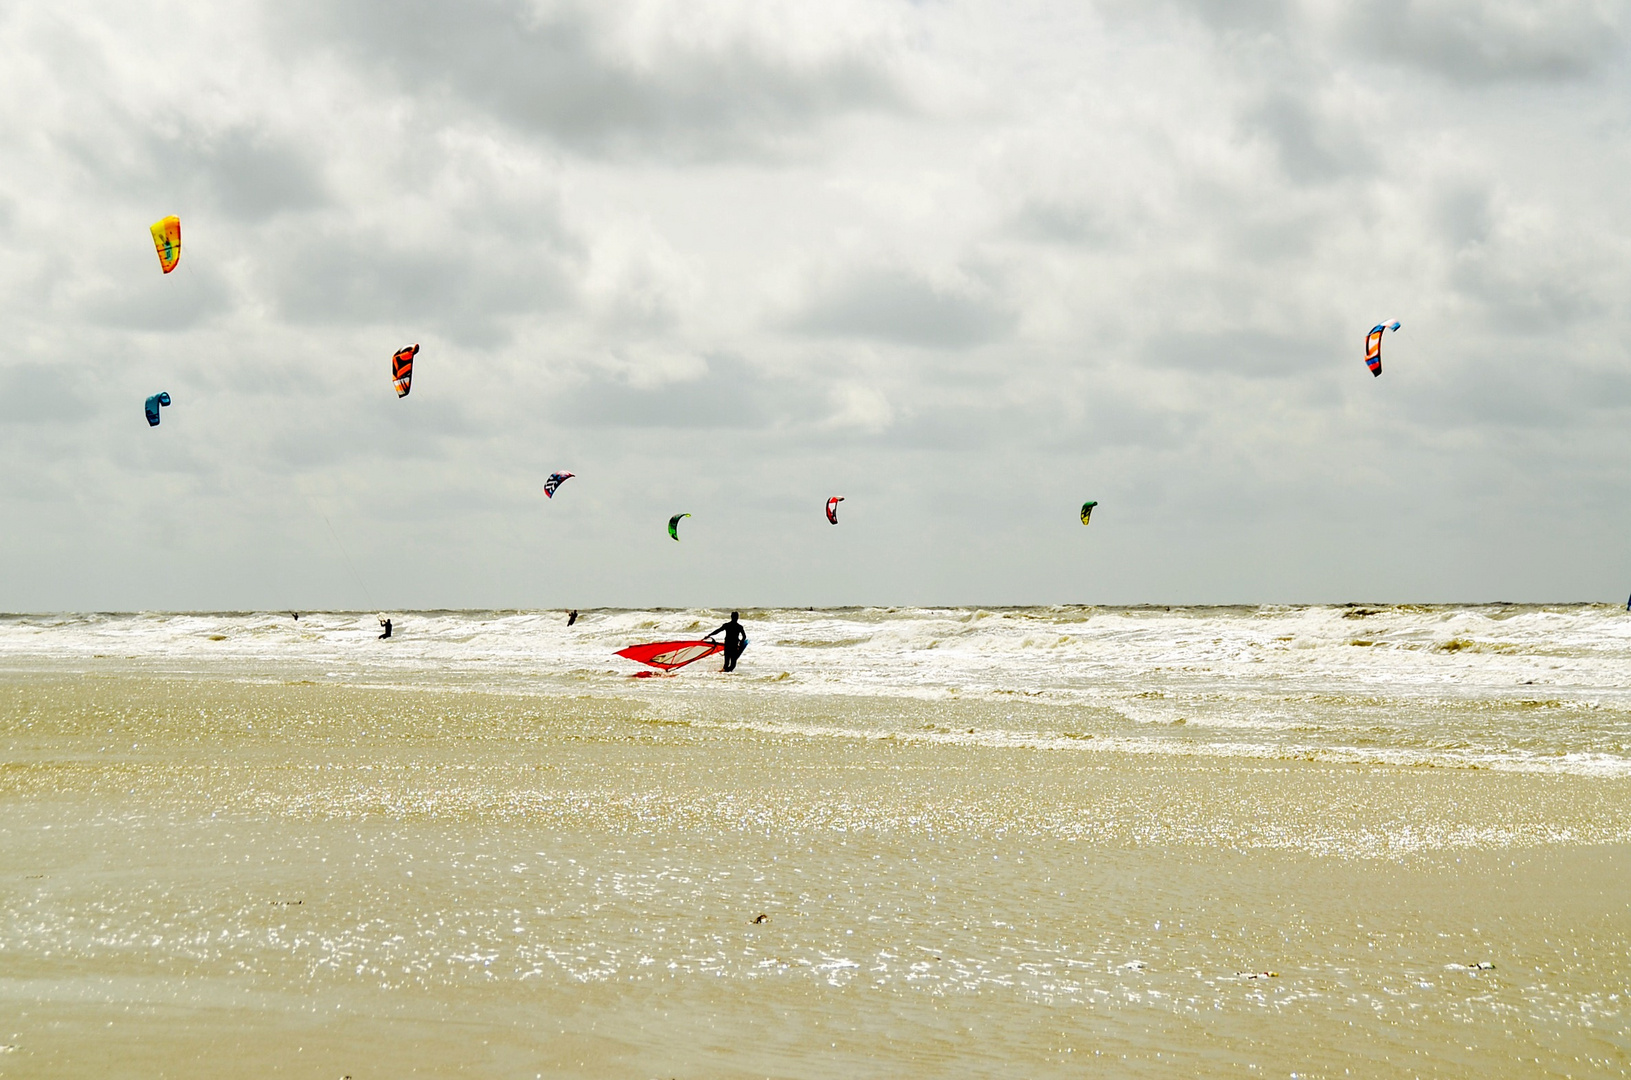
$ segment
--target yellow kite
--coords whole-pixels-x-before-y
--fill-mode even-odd
[[[151,226],[151,233],[164,274],[170,273],[178,264],[181,250],[180,221],[177,216],[172,215],[164,218]]]

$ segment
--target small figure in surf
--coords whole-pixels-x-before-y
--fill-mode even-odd
[[[567,625],[570,627],[574,625],[578,618],[578,611],[574,609],[570,611]]]
[[[378,638],[382,640],[391,638],[392,634],[392,620],[389,618],[382,618],[381,623],[383,631]]]
[[[299,621],[300,615],[298,612],[291,612],[294,621]]]
[[[746,646],[745,632],[739,621],[739,613],[733,611],[728,622],[707,635],[704,640],[709,640],[721,633],[725,634],[723,672],[734,672],[739,657]]]

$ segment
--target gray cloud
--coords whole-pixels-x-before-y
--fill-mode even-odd
[[[264,121],[219,126],[188,115],[178,109],[156,118],[134,113],[125,102],[108,101],[97,127],[63,132],[53,142],[105,196],[141,200],[150,207],[163,206],[170,212],[211,212],[215,219],[259,223],[281,213],[318,207],[328,200],[326,185],[308,142],[297,135],[280,132]]]
[[[1310,374],[1327,368],[1337,351],[1328,337],[1295,337],[1251,326],[1213,331],[1162,333],[1147,340],[1144,354],[1150,363],[1161,367],[1200,371],[1222,378],[1284,378]]]
[[[789,323],[791,329],[811,335],[855,337],[930,348],[967,348],[992,342],[1012,333],[1016,317],[983,289],[943,287],[905,269],[858,269],[826,284]]]
[[[1433,221],[1454,249],[1459,250],[1483,243],[1489,239],[1494,228],[1494,211],[1490,193],[1484,186],[1464,183],[1438,195],[1433,208]]]
[[[1518,336],[1552,336],[1555,342],[1558,332],[1586,321],[1601,311],[1604,302],[1585,262],[1556,250],[1526,250],[1522,243],[1464,248],[1452,262],[1448,283],[1479,310],[1481,327],[1500,327],[1506,334]]]
[[[210,269],[196,270],[189,264],[184,274],[179,268],[167,278],[158,278],[156,257],[151,272],[134,285],[103,277],[87,282],[84,290],[63,303],[64,314],[106,327],[144,331],[177,331],[205,325],[220,318],[232,308],[234,300],[226,282]],[[183,236],[184,260],[186,248]]]
[[[444,91],[519,128],[589,152],[639,156],[657,153],[688,159],[767,150],[828,118],[852,112],[901,109],[904,98],[880,55],[866,49],[807,61],[740,40],[712,45],[668,43],[652,63],[643,62],[616,46],[606,24],[627,13],[616,7],[532,4],[516,0],[404,0],[365,0],[349,4],[309,3],[293,10],[295,34],[315,33],[369,63],[371,73],[416,96]]]
[[[21,363],[0,367],[0,400],[7,403],[7,420],[12,424],[35,425],[50,424],[54,425],[73,424],[91,417],[96,411],[95,400],[89,391],[82,369],[71,368],[61,364]]]
[[[1291,0],[1173,0],[1176,7],[1194,14],[1211,26],[1223,30],[1273,31],[1282,29],[1297,10]]]
[[[623,378],[594,378],[564,390],[553,398],[551,412],[560,422],[574,426],[623,428],[754,429],[793,419],[808,423],[821,417],[827,410],[804,389],[782,379],[775,379],[734,357],[710,356],[701,375],[650,385],[633,385]]]
[[[1403,61],[1455,81],[1480,83],[1509,80],[1553,80],[1580,77],[1599,69],[1624,48],[1624,6],[1592,0],[1550,0],[1544,3],[1521,0],[1372,0],[1349,9],[1350,29],[1381,61]]]
[[[1324,182],[1373,172],[1373,150],[1354,135],[1351,121],[1322,117],[1305,97],[1277,91],[1271,94],[1247,115],[1247,129],[1265,137],[1274,148],[1281,166],[1295,182],[1306,184]]]
[[[1580,0],[1370,0],[1344,5],[1333,20],[1322,6],[1302,0],[1172,0],[1152,10],[1175,9],[1201,21],[1219,35],[1219,43],[1255,66],[1267,56],[1310,56],[1326,50],[1334,62],[1358,44],[1379,64],[1411,66],[1458,83],[1481,84],[1505,81],[1547,81],[1579,78],[1604,68],[1625,47],[1626,11],[1623,3]],[[1124,16],[1149,17],[1152,6],[1106,0],[1107,8]]]
[[[1118,230],[1103,212],[1087,205],[1037,197],[1028,199],[1009,218],[1008,229],[1016,238],[1047,243],[1086,244],[1101,245],[1112,241]]]
[[[536,314],[560,307],[570,292],[558,253],[548,249],[523,251],[475,233],[461,233],[456,227],[415,244],[384,231],[348,231],[342,227],[303,230],[298,240],[270,253],[266,261],[269,283],[280,310],[291,322],[318,325],[369,323],[421,328],[435,328],[457,340],[487,345],[507,339],[506,320],[520,313]]]
[[[195,203],[218,210],[230,218],[255,223],[286,211],[310,209],[327,201],[324,183],[308,149],[291,137],[278,135],[263,128],[239,126],[213,133],[187,130],[178,133],[148,134],[147,145],[152,171],[169,185],[193,192]]]

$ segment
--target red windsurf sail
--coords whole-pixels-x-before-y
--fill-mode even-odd
[[[691,640],[640,644],[618,651],[617,655],[667,671],[679,668],[723,651],[723,646],[712,641]]]

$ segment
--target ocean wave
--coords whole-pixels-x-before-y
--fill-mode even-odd
[[[783,701],[826,702],[851,719],[826,729],[797,727],[803,733],[862,738],[965,738],[968,731],[928,734],[897,730],[882,702],[977,705],[998,720],[975,722],[974,740],[1041,750],[1283,757],[1397,765],[1622,775],[1631,767],[1631,618],[1608,605],[1439,606],[1369,604],[1332,606],[756,609],[742,613],[752,642],[737,676],[723,677],[706,661],[672,679],[637,680],[615,651],[638,641],[691,637],[717,626],[723,613],[701,609],[585,611],[572,628],[557,611],[436,611],[397,613],[393,639],[380,642],[374,613],[163,612],[0,615],[0,667],[187,674],[530,694],[590,694],[628,697],[659,710],[698,699],[714,710],[761,712]]]

